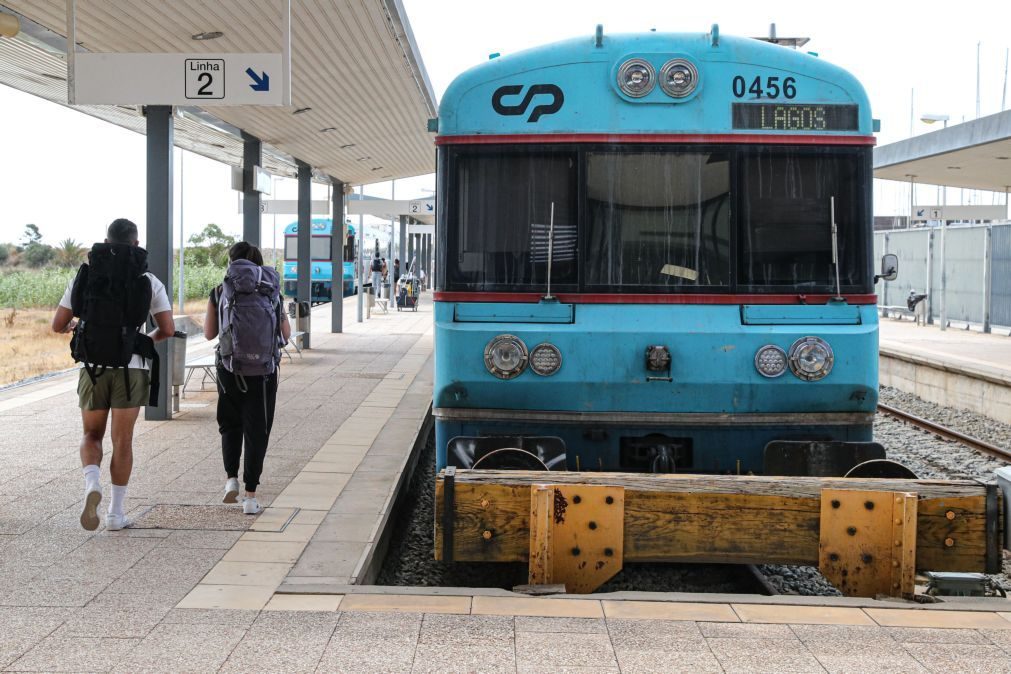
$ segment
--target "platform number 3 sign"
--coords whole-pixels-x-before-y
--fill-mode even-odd
[[[190,99],[223,99],[225,95],[225,61],[220,59],[185,59],[185,98]]]

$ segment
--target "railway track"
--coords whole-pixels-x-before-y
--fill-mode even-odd
[[[991,455],[1011,463],[1011,451],[1008,450],[942,425],[883,403],[878,403],[878,410],[883,413],[896,418],[946,439],[959,442],[978,451]]]

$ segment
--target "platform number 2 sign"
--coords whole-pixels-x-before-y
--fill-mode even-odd
[[[225,61],[220,59],[185,59],[185,98],[190,99],[223,99],[225,95]]]

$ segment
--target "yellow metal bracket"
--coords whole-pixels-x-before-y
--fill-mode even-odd
[[[570,485],[532,485],[530,489],[530,529],[529,584],[564,584],[569,593],[590,593],[618,573],[623,565],[624,521],[624,488],[608,486]]]
[[[909,598],[913,595],[916,557],[917,497],[916,493],[823,489],[821,493],[821,504],[819,544],[819,569],[844,595],[858,597],[874,597],[880,595]]]

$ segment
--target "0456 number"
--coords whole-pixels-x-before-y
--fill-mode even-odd
[[[743,76],[735,76],[732,83],[734,97],[743,98],[746,94],[750,94],[755,98],[764,98],[775,99],[781,96],[792,100],[796,95],[796,80],[792,77],[786,77],[781,81],[779,77],[766,77],[764,83],[761,76],[756,76],[749,85]]]

